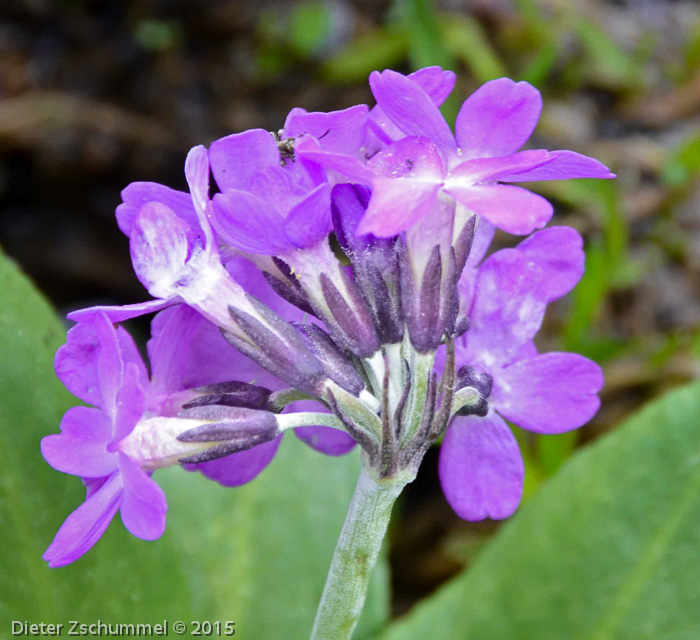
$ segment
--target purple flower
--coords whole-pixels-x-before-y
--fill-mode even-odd
[[[96,543],[118,510],[127,529],[137,537],[151,541],[163,534],[167,506],[162,491],[150,477],[153,470],[193,459],[186,467],[199,470],[223,484],[233,486],[250,481],[261,472],[273,457],[281,441],[280,427],[266,405],[270,390],[284,386],[277,378],[228,346],[215,326],[188,306],[179,304],[156,315],[148,348],[152,369],[151,381],[131,337],[120,327],[115,327],[107,316],[99,312],[70,330],[67,343],[57,353],[55,365],[58,376],[72,393],[95,407],[74,407],[67,412],[61,424],[61,433],[45,437],[42,442],[43,457],[57,470],[82,477],[87,489],[86,501],[64,523],[44,555],[52,568],[73,562]],[[299,437],[314,448],[330,455],[342,455],[354,447],[355,441],[343,431],[311,426],[294,429]],[[296,403],[295,410],[306,410],[309,403]]]
[[[603,386],[602,372],[597,364],[577,354],[565,353],[538,354],[532,341],[541,324],[548,303],[568,292],[581,277],[585,265],[581,238],[575,230],[565,227],[554,227],[534,234],[514,248],[496,252],[478,267],[474,287],[468,271],[463,278],[471,327],[457,343],[457,364],[465,375],[485,386],[489,407],[487,416],[456,417],[445,435],[440,454],[439,473],[445,496],[458,515],[468,520],[505,518],[513,513],[521,497],[524,470],[517,443],[504,418],[529,431],[542,434],[562,433],[583,426],[596,412],[600,403],[597,394]]]
[[[389,70],[369,76],[377,104],[327,113],[292,109],[278,134],[254,128],[190,150],[185,165],[189,194],[153,183],[134,183],[125,189],[116,215],[121,230],[129,237],[134,272],[154,299],[138,305],[84,309],[69,316],[78,321],[56,358],[56,372],[70,390],[93,407],[72,408],[63,419],[60,432],[42,440],[43,456],[57,469],[84,478],[87,499],[64,523],[44,556],[52,567],[72,562],[94,545],[118,510],[132,534],[152,541],[165,527],[166,498],[150,477],[155,469],[180,464],[230,487],[254,479],[274,458],[284,430],[291,429],[310,446],[328,455],[342,455],[360,443],[363,462],[378,479],[415,473],[426,450],[444,434],[439,473],[447,500],[464,519],[504,518],[515,510],[522,492],[523,462],[506,420],[535,433],[559,433],[582,426],[598,409],[602,377],[599,367],[578,354],[538,353],[533,342],[549,302],[567,293],[584,273],[581,240],[574,230],[561,227],[535,233],[513,249],[501,250],[484,260],[495,228],[526,235],[548,223],[553,208],[544,198],[509,183],[551,179],[614,177],[599,161],[569,151],[519,150],[534,130],[541,108],[540,94],[527,83],[501,79],[486,83],[462,104],[454,135],[438,111],[456,82],[454,73],[432,66],[405,76]],[[157,310],[148,347],[150,377],[129,335],[113,323]],[[433,367],[445,342],[449,365],[440,378]],[[210,169],[220,192],[209,198]],[[329,241],[332,230],[344,256]],[[451,349],[456,341],[456,368]]]
[[[96,407],[74,407],[66,413],[61,424],[61,434],[46,436],[42,441],[42,454],[55,469],[85,478],[88,494],[85,502],[69,516],[42,557],[53,567],[62,566],[75,560],[91,548],[106,529],[116,512],[120,511],[125,527],[137,537],[153,541],[164,532],[167,507],[163,492],[135,460],[122,450],[120,445],[132,432],[145,410],[147,373],[133,342],[123,328],[116,329],[105,316],[99,315],[93,323],[78,326],[71,330],[67,344],[58,351],[55,364],[58,375],[71,392]]]
[[[356,153],[363,141],[368,111],[366,105],[358,105],[344,110],[326,113],[294,108],[289,114],[277,141],[266,131],[257,129],[227,136],[212,143],[208,154],[213,174],[221,192],[214,197],[212,221],[221,239],[239,250],[258,254],[282,256],[299,249],[311,248],[325,238],[331,230],[330,209],[330,185],[324,171],[315,163],[291,161],[295,140],[306,135],[314,137],[322,148],[333,153]]]
[[[451,196],[459,204],[505,231],[522,235],[544,226],[552,216],[552,207],[545,199],[522,188],[503,183],[580,178],[613,178],[613,174],[598,161],[571,151],[554,151],[538,150],[518,152],[534,130],[541,110],[541,96],[530,84],[503,78],[486,83],[463,103],[456,122],[456,136],[452,133],[433,99],[415,80],[393,71],[371,73],[370,85],[378,105],[389,121],[405,135],[369,158],[366,164],[356,158],[326,151],[309,142],[300,147],[301,156],[344,174],[354,181],[372,186],[372,198],[359,231],[380,236],[392,236],[411,227],[434,210],[442,193]]]
[[[309,172],[296,162],[290,167],[280,165],[281,159],[277,144],[269,133],[261,130],[251,130],[215,141],[211,146],[209,153],[213,174],[222,193],[214,195],[212,220],[218,235],[222,240],[242,251],[267,255],[283,255],[288,252],[313,246],[327,236],[330,229],[330,188],[322,172]]]
[[[69,318],[76,321],[85,321],[97,313],[105,313],[114,323],[163,309],[186,300],[211,318],[224,323],[231,322],[226,309],[217,303],[223,295],[233,301],[240,301],[242,292],[227,275],[222,265],[209,219],[209,167],[206,149],[199,145],[189,151],[185,165],[185,173],[190,189],[190,194],[175,191],[157,183],[134,183],[121,192],[124,202],[117,209],[117,220],[121,230],[129,236],[132,261],[137,276],[155,299],[147,302],[117,307],[94,307],[69,313]]]

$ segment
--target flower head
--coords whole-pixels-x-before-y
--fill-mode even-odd
[[[583,274],[582,240],[572,228],[556,227],[535,233],[516,246],[485,257],[495,228],[525,236],[548,223],[553,208],[544,198],[512,184],[538,180],[614,177],[599,161],[570,151],[520,150],[533,132],[542,107],[539,92],[528,84],[504,78],[487,83],[463,102],[453,134],[438,109],[456,83],[454,73],[431,66],[406,76],[392,71],[374,72],[369,82],[377,104],[324,113],[293,109],[278,133],[253,128],[191,149],[184,164],[189,194],[153,183],[134,183],[124,190],[116,221],[129,239],[134,271],[154,299],[141,304],[84,309],[69,315],[77,322],[56,357],[56,373],[73,393],[93,406],[70,409],[61,425],[61,432],[43,439],[43,455],[54,468],[84,478],[87,501],[69,516],[44,556],[53,567],[69,563],[93,546],[118,510],[131,533],[146,540],[159,537],[165,525],[166,498],[150,476],[159,468],[178,464],[230,487],[253,480],[274,457],[284,431],[291,429],[314,450],[340,456],[358,445],[373,478],[414,477],[427,449],[443,437],[439,473],[448,502],[465,519],[504,518],[515,510],[522,491],[523,463],[506,420],[535,433],[559,433],[582,426],[598,409],[602,376],[598,365],[574,353],[538,353],[533,342],[549,302],[566,294]],[[148,348],[150,377],[129,335],[114,323],[155,311]],[[210,197],[210,170],[219,190]]]

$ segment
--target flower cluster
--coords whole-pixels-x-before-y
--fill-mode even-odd
[[[533,341],[549,302],[566,294],[582,276],[584,257],[580,235],[566,226],[541,230],[553,215],[546,199],[514,184],[538,180],[615,177],[599,161],[570,151],[520,150],[536,126],[541,108],[540,94],[529,83],[500,79],[485,84],[462,104],[453,134],[438,109],[456,82],[453,73],[431,66],[406,76],[389,70],[369,76],[376,104],[321,114],[293,108],[279,133],[251,129],[190,150],[185,165],[189,194],[146,181],[128,185],[116,213],[119,227],[129,238],[134,271],[153,298],[141,304],[83,309],[69,315],[76,323],[56,357],[55,370],[68,389],[92,407],[74,407],[64,417],[59,432],[42,441],[43,456],[56,469],[83,478],[87,500],[68,517],[43,557],[54,567],[73,562],[95,544],[118,510],[129,532],[148,541],[163,534],[167,505],[162,491],[151,477],[156,469],[178,464],[229,487],[249,482],[270,463],[287,428],[322,454],[343,455],[359,444],[365,465],[377,480],[414,476],[426,450],[441,438],[440,476],[446,499],[464,519],[503,518],[515,511],[522,492],[523,464],[508,421],[534,433],[560,433],[582,426],[597,411],[602,378],[598,365],[573,353],[538,353]],[[150,376],[130,336],[118,323],[154,312],[148,349]],[[486,256],[495,229],[528,237],[517,246]]]

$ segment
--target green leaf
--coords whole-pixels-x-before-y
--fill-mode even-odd
[[[700,535],[700,383],[695,383],[654,402],[613,432],[570,459],[556,476],[510,521],[470,568],[382,635],[382,640],[409,640],[431,637],[443,640],[485,639],[496,640],[688,640],[700,637],[700,592],[698,588]]]
[[[118,517],[92,551],[71,566],[50,570],[40,557],[65,517],[80,504],[85,494],[79,480],[52,470],[41,458],[39,443],[42,436],[57,431],[63,412],[77,401],[68,394],[53,373],[52,362],[56,348],[65,340],[65,329],[47,303],[23,274],[0,253],[0,522],[3,544],[0,562],[0,620],[65,623],[70,619],[84,622],[155,623],[159,621],[232,620],[242,638],[308,636],[333,551],[359,470],[358,454],[333,459],[314,452],[288,434],[271,466],[254,482],[240,489],[225,489],[198,475],[175,468],[155,474],[169,500],[168,527],[163,537],[154,543],[138,540],[126,533]],[[381,563],[375,575],[365,617],[357,637],[370,634],[387,618],[387,568]]]

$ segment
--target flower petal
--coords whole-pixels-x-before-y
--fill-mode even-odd
[[[429,213],[435,201],[439,186],[418,180],[406,179],[378,178],[374,180],[372,195],[365,215],[357,230],[357,234],[364,234],[371,233],[379,237],[388,237],[393,236],[407,229]]]
[[[541,295],[549,302],[564,296],[579,282],[585,270],[585,255],[583,249],[583,241],[579,233],[573,228],[561,226],[548,228],[537,232],[517,245],[516,250],[520,252],[530,260],[537,263],[544,271],[541,286]]]
[[[223,486],[230,487],[240,486],[249,482],[259,475],[270,463],[274,457],[281,442],[282,434],[273,440],[250,449],[208,462],[203,463],[182,465],[189,471],[201,471],[203,475],[217,482]]]
[[[284,129],[285,136],[295,138],[305,134],[309,134],[318,140],[321,147],[332,152],[354,154],[360,145],[364,134],[368,109],[367,105],[357,105],[343,110],[328,112],[308,112],[301,108],[295,108],[290,111],[285,122]]]
[[[269,132],[261,129],[253,129],[241,133],[230,135],[215,141],[210,145],[209,158],[211,169],[217,184],[222,192],[231,189],[246,189],[250,179],[254,173],[267,167],[279,165],[280,155],[276,143]]]
[[[109,479],[66,519],[42,557],[52,568],[66,565],[74,561],[83,555],[94,546],[109,525],[119,507],[122,488],[120,474],[114,472]]]
[[[118,407],[118,395],[123,384],[125,363],[121,351],[115,325],[103,314],[95,315],[94,323],[98,344],[95,356],[96,379],[99,386],[102,400],[101,407],[109,417],[113,424],[116,418]]]
[[[139,466],[126,455],[119,453],[119,465],[124,489],[122,496],[120,511],[123,524],[132,535],[145,540],[154,540],[160,537],[164,532],[167,507],[166,499],[163,491]]]
[[[130,243],[132,262],[136,275],[152,296],[157,298],[166,299],[174,296],[177,283],[188,275],[187,263],[191,256],[197,235],[194,229],[175,215],[171,209],[161,203],[149,203],[142,208],[134,223]]]
[[[456,80],[456,74],[448,70],[444,70],[438,66],[430,66],[418,70],[408,75],[408,78],[420,86],[421,88],[431,99],[438,108],[446,100],[454,87]]]
[[[386,70],[382,72],[373,72],[369,79],[371,89],[378,104],[389,119],[406,134],[410,136],[423,136],[430,139],[445,152],[456,151],[454,136],[435,103],[418,84],[405,76],[392,70]]]
[[[547,353],[529,359],[521,360],[503,369],[494,379],[494,404],[497,411],[507,419],[524,429],[538,433],[551,434],[562,433],[580,427],[593,417],[601,404],[597,395],[604,383],[602,371],[597,364],[577,354],[565,353]]]
[[[504,182],[520,182],[546,180],[557,180],[581,178],[611,179],[617,177],[607,167],[595,159],[572,151],[561,150],[548,153],[548,160],[536,167],[515,171],[510,174],[504,173],[498,179]]]
[[[135,219],[142,206],[150,202],[159,202],[167,206],[174,211],[176,215],[192,226],[197,225],[197,217],[190,194],[172,189],[161,184],[150,182],[134,182],[129,185],[121,192],[122,202],[116,209],[116,217],[119,228],[128,238],[131,234],[131,230]]]
[[[370,112],[367,121],[366,135],[361,146],[362,150],[368,158],[389,144],[405,136],[402,132],[388,117],[379,105],[375,105]],[[455,74],[450,71],[443,71],[440,67],[434,66],[421,69],[408,75],[409,79],[416,84],[426,93],[436,106],[440,106],[445,100],[453,88],[456,80]]]
[[[459,417],[455,419],[446,434],[441,447],[439,461],[439,473],[441,485],[447,501],[458,515],[465,520],[475,521],[487,518],[498,519],[508,518],[516,509],[522,496],[524,467],[517,443],[511,431],[501,418],[491,412],[487,417]]]
[[[96,306],[78,310],[72,312],[67,315],[68,319],[81,323],[86,322],[96,315],[101,313],[105,315],[114,323],[122,322],[137,317],[162,310],[182,302],[180,298],[176,296],[164,300],[158,299],[152,300],[145,302],[128,305],[102,306]]]
[[[124,378],[117,395],[117,409],[114,424],[113,441],[117,442],[126,437],[134,428],[144,412],[146,404],[146,396],[143,386],[144,380],[140,377],[139,370],[134,363],[128,362],[124,367]]]
[[[368,167],[376,176],[395,179],[411,179],[422,180],[432,184],[442,184],[445,168],[445,163],[440,152],[430,139],[414,136],[408,136],[392,144],[371,158],[368,163]]]
[[[59,348],[54,359],[54,368],[58,377],[72,394],[86,402],[99,407],[103,403],[96,375],[95,360],[98,344],[97,335],[93,324],[89,322],[80,322],[68,331],[66,343]]]
[[[284,232],[289,241],[297,248],[302,249],[312,247],[328,235],[332,228],[330,208],[330,187],[326,182],[310,192],[305,198],[290,210],[284,223]]]
[[[200,145],[191,149],[186,157],[185,172],[197,217],[196,224],[189,223],[193,229],[200,229],[204,240],[204,247],[211,248],[213,244],[213,236],[211,226],[208,217],[208,212],[210,207],[209,192],[209,181],[210,171],[207,151],[204,146]]]
[[[516,235],[525,235],[531,233],[538,228],[544,227],[551,218],[553,211],[552,205],[543,197],[521,188],[508,185],[476,186],[460,186],[452,185],[444,188],[445,192],[451,195],[462,204],[484,218],[498,228]]]
[[[447,177],[445,182],[448,187],[454,182],[455,186],[462,184],[475,184],[483,182],[490,182],[501,181],[503,176],[508,176],[521,171],[533,170],[543,164],[548,162],[548,152],[544,150],[532,150],[515,153],[504,157],[488,158],[479,158],[465,161],[453,168]]]
[[[513,362],[516,362],[520,360],[537,357],[538,351],[535,342],[531,341],[526,343],[521,347],[518,350],[513,359]]]
[[[65,414],[61,423],[61,433],[50,435],[42,439],[41,444],[42,455],[53,468],[62,472],[85,477],[96,478],[110,475],[118,466],[117,454],[108,452],[107,445],[112,437],[112,424],[104,413],[97,409],[77,406],[70,409]]]
[[[280,212],[283,216],[306,196],[308,191],[295,181],[294,177],[290,171],[280,166],[265,168],[252,176],[249,185],[245,190],[265,201],[274,204],[274,208]]]
[[[352,450],[356,444],[355,440],[347,433],[340,430],[327,427],[316,426],[294,428],[295,435],[313,449],[328,456],[341,456],[346,454]]]
[[[546,300],[541,296],[542,289],[541,284],[543,273],[539,266],[514,249],[504,249],[493,254],[479,267],[470,314],[470,328],[458,344],[458,363],[463,364],[479,364],[488,369],[494,370],[511,362],[522,345],[530,341],[540,328],[546,308]]]
[[[539,91],[526,82],[515,82],[507,78],[501,78],[486,83],[471,95],[463,104],[457,117],[455,129],[457,141],[465,157],[476,158],[505,156],[516,152],[530,137],[538,121],[542,106],[542,101]]]
[[[213,200],[213,222],[218,235],[229,244],[242,250],[265,255],[275,255],[289,248],[289,243],[282,230],[283,219],[279,212],[264,199],[245,191],[230,189],[224,193],[216,194]]]
[[[389,237],[409,228],[429,212],[442,181],[444,170],[444,162],[438,149],[428,139],[412,136],[394,143],[374,156],[367,165],[377,175],[372,182],[372,195],[365,215],[357,230],[358,234],[372,233],[380,237]]]
[[[303,137],[295,146],[295,154],[296,158],[303,161],[314,162],[328,170],[337,172],[345,176],[352,182],[370,185],[374,174],[355,156],[323,150],[313,138]]]

